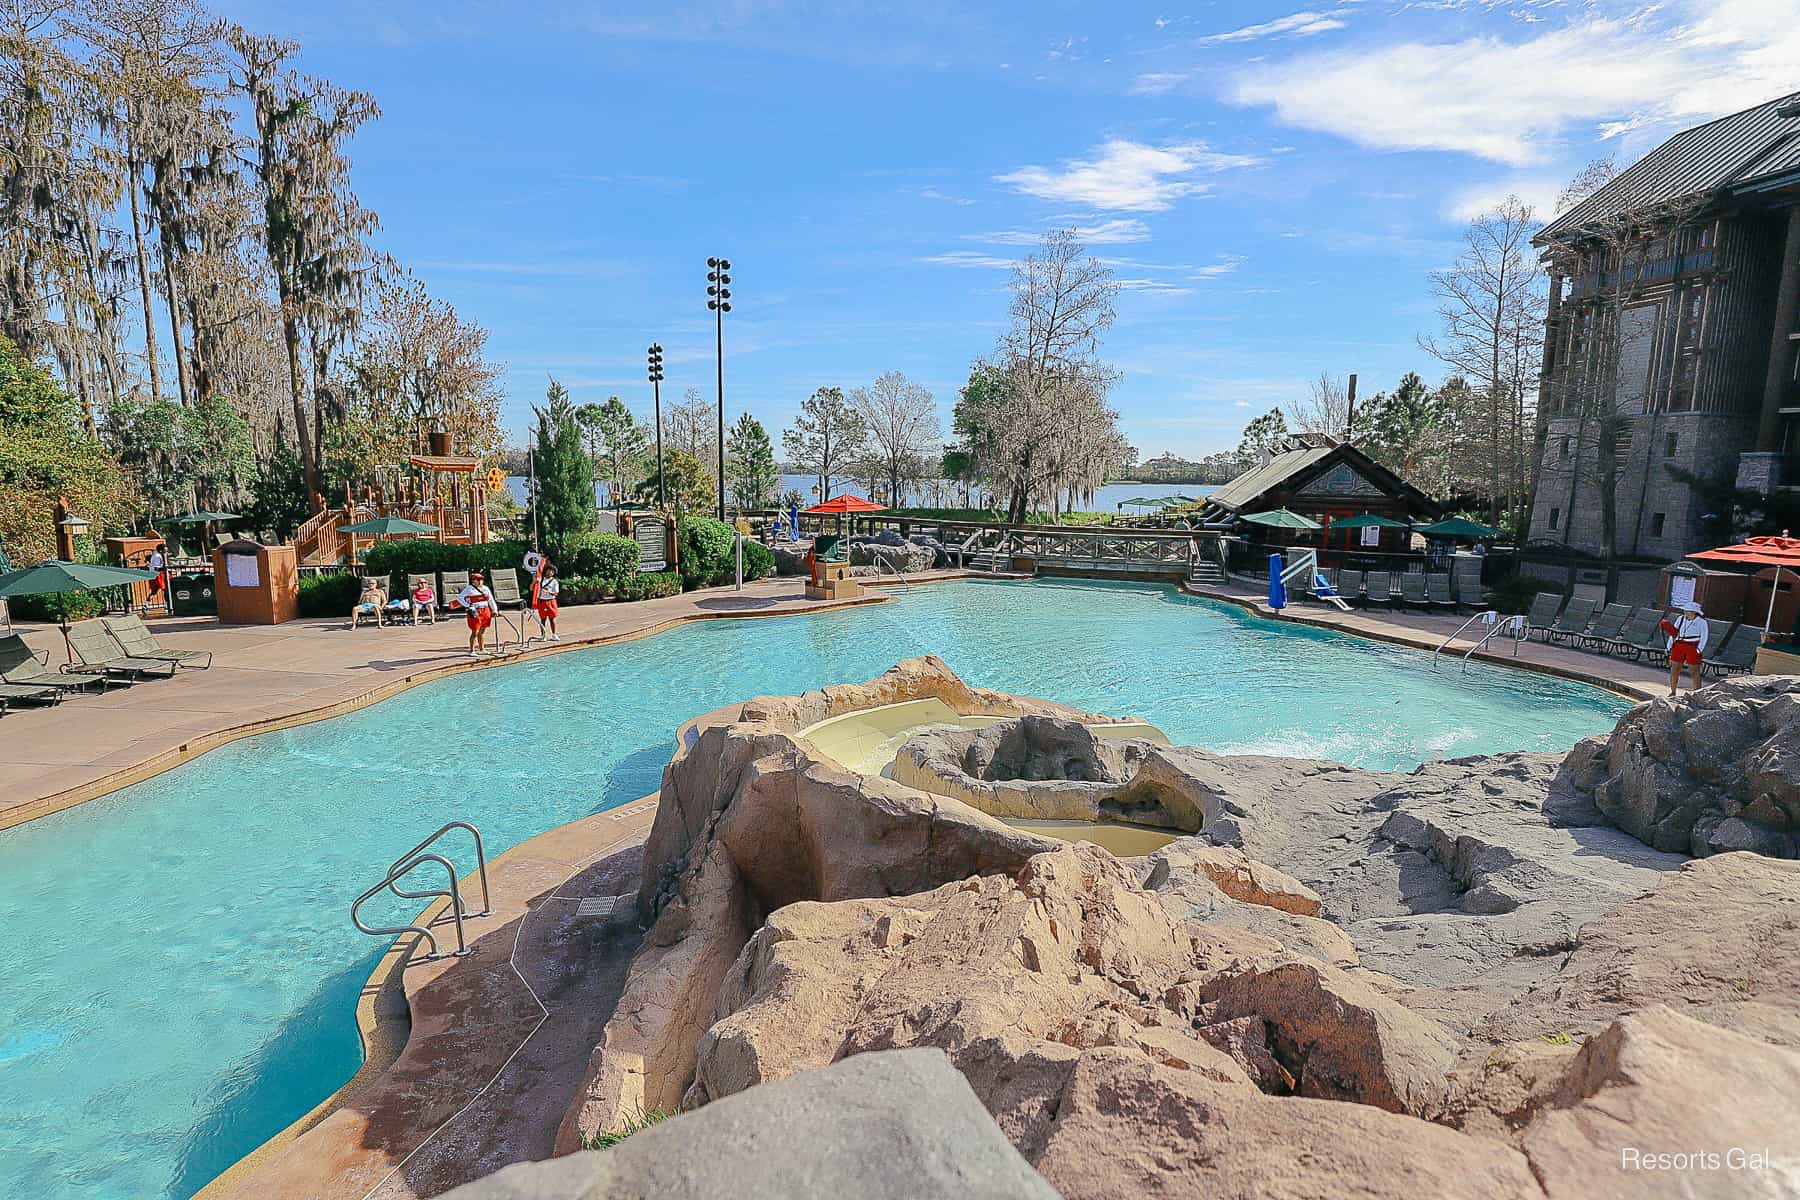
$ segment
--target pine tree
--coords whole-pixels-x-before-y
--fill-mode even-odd
[[[779,486],[780,478],[771,440],[764,426],[749,413],[743,413],[730,431],[727,441],[727,468],[729,488],[738,508],[763,508],[771,503]]]
[[[537,418],[536,440],[532,451],[537,494],[530,522],[553,558],[563,557],[579,537],[593,528],[595,517],[593,462],[585,451],[575,409],[566,389],[555,380],[549,382],[544,407],[533,407]]]

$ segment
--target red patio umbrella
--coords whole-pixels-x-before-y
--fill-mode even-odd
[[[850,493],[845,493],[804,510],[804,515],[840,515],[886,511],[886,506],[868,500]]]
[[[1687,555],[1690,559],[1728,563],[1751,567],[1772,567],[1776,568],[1765,625],[1765,635],[1771,626],[1775,596],[1779,589],[1782,569],[1788,569],[1800,574],[1800,539],[1792,538],[1785,532],[1780,536],[1752,537],[1741,543]]]

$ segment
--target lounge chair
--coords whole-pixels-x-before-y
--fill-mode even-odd
[[[1668,637],[1659,626],[1664,614],[1659,612],[1652,614],[1656,619],[1651,624],[1648,632],[1629,640],[1622,638],[1619,644],[1620,653],[1627,653],[1635,659],[1656,664],[1666,661],[1668,650]]]
[[[1462,573],[1454,576],[1453,583],[1455,599],[1458,606],[1471,609],[1482,609],[1488,607],[1486,593],[1477,574],[1471,573]]]
[[[1400,592],[1400,604],[1406,608],[1422,611],[1430,607],[1426,589],[1427,585],[1425,575],[1418,572],[1406,572],[1399,576]]]
[[[1586,648],[1597,648],[1617,638],[1636,609],[1632,606],[1617,602],[1606,605],[1586,633],[1576,640]]]
[[[438,576],[439,584],[439,608],[440,612],[462,614],[463,608],[458,598],[463,589],[470,584],[469,572],[464,571],[456,572],[440,572]]]
[[[1737,625],[1717,648],[1704,655],[1704,671],[1721,675],[1751,671],[1754,667],[1756,655],[1761,643],[1762,630],[1747,621]]]
[[[92,685],[104,691],[111,681],[104,675],[78,675],[73,677],[50,671],[42,657],[33,653],[19,635],[0,636],[0,680],[10,684],[52,688],[64,692],[85,690]]]
[[[1534,597],[1530,605],[1526,617],[1527,637],[1534,633],[1544,633],[1546,636],[1563,604],[1563,597],[1557,593],[1538,592]]]
[[[9,702],[24,701],[38,704],[53,705],[61,702],[64,697],[63,690],[53,686],[0,683],[0,712]]]
[[[487,583],[495,598],[498,608],[524,608],[525,602],[520,586],[517,571],[511,568],[502,568],[493,572]]]
[[[193,666],[203,670],[211,667],[213,655],[211,651],[171,649],[163,646],[139,616],[132,614],[127,616],[102,618],[102,623],[126,654],[136,657],[172,662],[180,666]]]
[[[1566,640],[1574,642],[1585,635],[1599,605],[1599,601],[1586,597],[1572,597],[1563,611],[1552,625],[1545,632],[1545,642],[1554,642]]]
[[[1391,574],[1387,571],[1369,571],[1365,578],[1365,605],[1391,606],[1395,602]]]
[[[1445,572],[1432,572],[1425,575],[1427,599],[1430,609],[1455,612],[1459,605],[1452,593],[1452,583],[1450,575]]]
[[[172,677],[178,668],[174,662],[138,657],[122,652],[111,637],[100,619],[90,619],[78,622],[67,629],[66,636],[73,653],[80,661],[62,668],[69,673],[102,673],[132,679],[144,678],[166,671],[166,677]]]
[[[1655,606],[1645,606],[1639,608],[1633,613],[1617,636],[1601,643],[1599,648],[1606,653],[1614,655],[1629,655],[1635,658],[1647,647],[1652,645],[1659,654],[1663,651],[1664,636],[1658,628],[1664,613]]]
[[[1350,604],[1355,605],[1360,600],[1364,579],[1364,571],[1345,568],[1339,571],[1337,579],[1337,587],[1340,597]]]

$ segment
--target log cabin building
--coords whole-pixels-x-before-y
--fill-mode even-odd
[[[1443,515],[1441,504],[1354,446],[1321,433],[1303,433],[1291,436],[1283,448],[1206,497],[1201,521],[1215,525],[1251,514],[1285,508],[1321,523],[1323,530],[1296,538],[1286,531],[1261,530],[1257,539],[1284,543],[1296,541],[1319,548],[1327,565],[1336,565],[1340,555],[1349,553],[1398,552],[1408,548],[1409,531],[1383,528],[1333,528],[1334,523],[1368,512],[1402,523],[1433,520]]]
[[[1601,553],[1600,454],[1612,454],[1616,469],[1617,556],[1671,560],[1724,539],[1725,523],[1717,490],[1710,499],[1675,472],[1768,493],[1800,483],[1800,387],[1795,368],[1800,318],[1800,92],[1678,133],[1534,236],[1551,274],[1539,399],[1539,471],[1528,541]],[[1602,416],[1613,418],[1610,438],[1601,432]]]

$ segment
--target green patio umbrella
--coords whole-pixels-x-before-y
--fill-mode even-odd
[[[0,600],[19,596],[93,591],[156,578],[156,572],[131,568],[121,568],[56,560],[47,560],[29,567],[13,570],[0,575]],[[62,623],[68,661],[73,662],[73,650],[67,644],[67,620]]]
[[[207,524],[218,522],[242,519],[240,515],[222,512],[201,511],[168,518],[165,523],[172,524]]]
[[[1128,506],[1133,507],[1157,507],[1163,502],[1158,499],[1152,499],[1140,497],[1135,497],[1117,502],[1116,509],[1121,509]]]
[[[389,536],[401,534],[422,534],[439,532],[439,527],[405,518],[392,516],[380,516],[356,523],[339,527],[339,532],[352,534],[382,536]]]
[[[1417,532],[1430,536],[1449,538],[1489,538],[1497,536],[1499,531],[1460,517],[1453,517],[1442,520],[1430,525],[1416,527]]]
[[[1241,515],[1240,520],[1269,527],[1296,530],[1318,530],[1322,528],[1320,524],[1305,516],[1284,508],[1271,511]]]
[[[1408,528],[1407,524],[1376,514],[1366,512],[1352,517],[1332,520],[1331,525],[1332,529],[1358,529],[1370,527],[1383,528]]]

